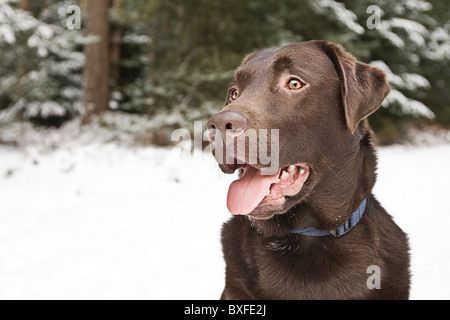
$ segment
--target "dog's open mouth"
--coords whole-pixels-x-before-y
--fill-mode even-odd
[[[265,211],[283,207],[287,197],[293,197],[299,193],[310,174],[310,170],[308,165],[301,163],[302,164],[291,165],[280,169],[273,175],[263,175],[261,170],[249,165],[245,165],[242,177],[231,184],[228,192],[227,205],[230,212],[235,215],[248,215],[253,214],[257,215],[259,211]]]

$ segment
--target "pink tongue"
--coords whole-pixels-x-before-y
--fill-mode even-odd
[[[230,212],[235,215],[246,215],[252,212],[265,197],[271,185],[278,180],[281,168],[275,175],[261,175],[261,171],[251,166],[247,165],[241,178],[241,179],[234,181],[229,188],[227,201],[227,205]]]

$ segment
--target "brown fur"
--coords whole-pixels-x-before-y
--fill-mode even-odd
[[[222,242],[226,266],[226,283],[222,299],[408,299],[410,285],[408,244],[407,237],[373,196],[372,191],[376,178],[376,157],[373,145],[373,135],[366,118],[378,108],[390,90],[382,71],[357,61],[341,47],[325,41],[311,41],[256,52],[246,57],[235,73],[235,80],[229,87],[239,89],[239,99],[233,100],[227,97],[227,105],[218,116],[224,117],[229,110],[244,115],[246,128],[259,129],[276,128],[280,130],[280,167],[301,162],[310,164],[310,175],[299,194],[287,199],[283,209],[260,218],[256,215],[234,217],[223,226]],[[365,198],[369,199],[365,214],[357,226],[341,238],[304,236],[290,233],[291,228],[315,227],[332,231],[343,224]],[[281,89],[279,84],[288,75],[298,75],[307,85],[294,94]],[[381,289],[369,289],[366,284],[368,277],[367,268],[372,265],[380,266],[381,273]],[[220,165],[223,171],[229,173],[237,169]]]

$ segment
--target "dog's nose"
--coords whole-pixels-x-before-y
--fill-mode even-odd
[[[221,112],[213,116],[208,122],[207,126],[209,133],[211,141],[215,141],[216,135],[221,134],[223,138],[226,135],[230,135],[234,137],[238,137],[245,132],[248,126],[248,119],[241,113],[237,111],[224,111],[226,112]]]

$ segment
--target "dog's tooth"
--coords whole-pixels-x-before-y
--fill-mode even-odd
[[[302,170],[301,168],[300,173],[302,176],[305,172],[305,170],[303,169]]]
[[[269,189],[266,195],[267,196],[269,196],[271,192],[271,190]]]
[[[290,165],[288,168],[288,172],[293,172],[296,168],[296,166],[294,165]]]
[[[287,179],[289,177],[289,173],[285,171],[283,171],[281,176],[280,179],[283,180]]]

